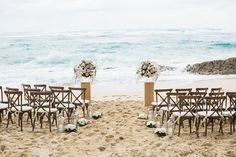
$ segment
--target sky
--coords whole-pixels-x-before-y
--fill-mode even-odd
[[[229,29],[236,29],[236,0],[0,0],[0,33],[9,32],[23,32],[46,31],[67,31],[90,30],[130,29],[185,29],[206,28]]]

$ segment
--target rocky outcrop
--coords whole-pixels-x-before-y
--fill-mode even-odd
[[[175,67],[168,66],[158,65],[161,72],[166,71],[172,71],[176,69]]]
[[[192,65],[187,65],[186,70],[188,72],[200,74],[206,75],[223,74],[236,74],[236,57],[235,57],[224,60],[218,60],[210,61],[199,63]]]

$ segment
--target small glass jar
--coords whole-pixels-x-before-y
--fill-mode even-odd
[[[65,119],[62,114],[59,114],[58,119],[58,132],[62,133],[63,131],[64,133],[64,119]]]
[[[168,132],[168,136],[171,137],[173,136],[174,127],[175,123],[173,117],[170,117],[168,121],[167,122]]]

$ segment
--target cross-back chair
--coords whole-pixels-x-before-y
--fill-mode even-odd
[[[176,121],[179,121],[178,132],[178,136],[180,136],[181,125],[182,125],[184,120],[188,120],[189,122],[190,129],[190,133],[192,133],[192,121],[194,121],[196,116],[196,112],[198,111],[198,108],[201,98],[200,96],[193,96],[189,95],[191,96],[179,96],[179,103],[176,105],[177,111],[176,111],[171,114],[175,117]],[[196,128],[197,130],[197,127]]]
[[[45,84],[34,84],[34,88],[37,89],[41,89],[39,90],[45,92],[47,89],[47,85]]]
[[[225,102],[226,104],[226,96],[218,96],[214,97],[210,96],[206,96],[208,97],[205,97],[206,101],[206,110],[204,111],[200,111],[197,113],[199,117],[198,122],[198,128],[199,128],[200,124],[200,120],[202,120],[205,124],[205,135],[207,135],[207,130],[209,122],[210,123],[212,123],[212,125],[211,129],[213,133],[214,124],[214,120],[218,120],[220,123],[219,131],[223,134],[223,106]]]
[[[52,92],[42,92],[38,91],[36,92],[32,92],[30,96],[34,107],[33,106],[34,110],[33,129],[33,132],[35,128],[36,118],[39,117],[41,126],[41,129],[43,124],[43,119],[45,115],[46,115],[48,119],[49,129],[51,133],[52,118],[56,121],[56,126],[57,124],[57,109],[52,107],[52,100],[53,95]],[[51,117],[52,115],[53,117]]]
[[[17,115],[18,113],[18,122],[22,132],[23,130],[23,117],[24,113],[28,113],[28,117],[29,117],[31,121],[31,125],[33,126],[32,119],[32,107],[23,105],[22,102],[22,91],[5,91],[6,97],[7,97],[8,105],[8,111],[7,128],[9,124],[10,119],[11,121],[12,119],[12,114],[16,113]]]
[[[53,99],[55,107],[59,110],[60,114],[61,112],[65,113],[64,112],[66,113],[68,118],[68,122],[70,122],[71,115],[74,109],[75,109],[75,105],[73,104],[71,104],[71,91],[69,90],[52,90],[53,95]]]
[[[71,94],[71,103],[75,105],[75,107],[76,109],[79,105],[81,107],[83,112],[83,116],[85,116],[85,108],[88,112],[87,108],[88,110],[88,106],[90,102],[89,101],[84,98],[86,98],[85,93],[86,95],[86,88],[85,88],[69,87],[68,89],[70,90]]]

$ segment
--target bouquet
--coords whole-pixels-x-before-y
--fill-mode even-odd
[[[75,132],[76,130],[76,125],[72,124],[67,124],[65,127],[64,131],[70,133],[71,132]]]
[[[147,117],[144,113],[140,113],[138,116],[138,119],[147,119]]]
[[[147,127],[152,128],[156,128],[156,125],[154,121],[147,121],[146,124]]]
[[[167,131],[166,128],[156,128],[154,132],[155,132],[155,135],[156,133],[159,137],[163,137],[167,135]]]
[[[78,120],[77,125],[80,126],[84,126],[88,124],[88,120],[84,118],[82,118]]]
[[[93,113],[92,114],[92,118],[97,119],[101,118],[102,117],[102,113],[98,111],[97,111]]]
[[[76,78],[76,79],[87,78],[91,78],[93,80],[95,78],[96,74],[96,66],[91,62],[93,61],[86,60],[82,60],[80,64],[79,64],[74,67],[74,71]]]
[[[154,81],[156,81],[160,74],[159,67],[153,62],[148,61],[145,61],[141,62],[141,64],[136,73],[139,77],[140,78],[144,78],[142,77],[149,78],[153,78]]]

